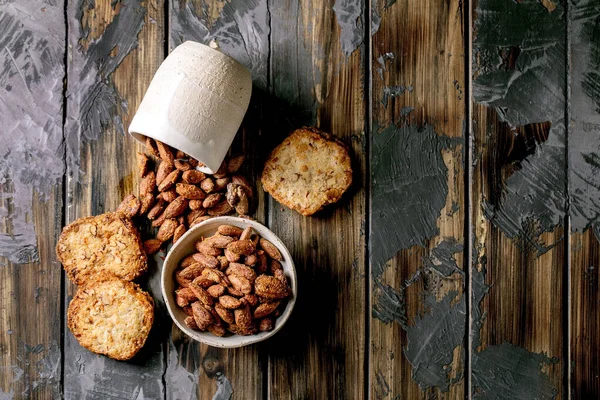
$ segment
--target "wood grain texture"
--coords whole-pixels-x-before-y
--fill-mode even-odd
[[[58,1],[47,4],[28,1],[19,3],[5,2],[0,6],[0,62],[2,66],[0,76],[0,188],[0,398],[20,398],[42,399],[59,398],[61,390],[61,270],[55,256],[54,249],[62,223],[64,156],[62,123],[65,40],[64,1]]]
[[[258,184],[263,162],[266,156],[265,136],[262,126],[265,111],[268,56],[268,13],[266,1],[235,1],[210,0],[206,1],[174,1],[170,3],[169,44],[171,50],[186,40],[192,40],[206,44],[212,39],[216,40],[222,51],[244,64],[252,72],[253,90],[250,106],[229,154],[246,154],[246,160],[240,172],[256,189],[250,214],[260,222],[265,224],[265,196]],[[237,349],[217,349],[191,341],[183,336],[174,324],[172,330],[172,342],[169,346],[169,366],[166,376],[167,398],[178,399],[190,392],[197,399],[245,399],[264,398],[263,382],[266,378],[266,350],[260,344]],[[185,390],[180,390],[182,374],[189,374],[192,384],[184,384]]]
[[[597,160],[600,149],[600,77],[597,72],[600,67],[600,2],[592,0],[569,5],[569,17],[571,21],[569,28],[571,67],[569,75],[570,87],[569,131],[568,142],[569,159],[568,170],[571,207],[571,274],[570,325],[571,341],[571,391],[573,399],[600,398],[600,293],[598,285],[600,261],[599,227],[597,202],[600,191],[600,180]]]
[[[464,182],[463,152],[465,115],[464,76],[464,46],[461,2],[407,1],[403,2],[374,2],[372,13],[380,14],[381,24],[372,39],[372,97],[373,123],[371,159],[371,258],[372,272],[371,283],[373,315],[371,322],[371,396],[375,399],[420,398],[461,398],[464,393],[463,375],[464,361],[464,327],[466,323],[463,264]],[[385,240],[397,246],[384,251],[378,250]],[[387,197],[386,190],[392,190],[395,196]],[[384,156],[387,147],[396,149]],[[386,218],[378,218],[377,213],[384,213]]]
[[[268,397],[274,399],[296,399],[365,398],[365,300],[364,229],[365,205],[364,189],[365,175],[364,133],[365,127],[365,99],[363,62],[365,55],[362,43],[364,32],[356,26],[365,23],[361,2],[306,1],[268,1],[271,25],[269,103],[263,122],[269,138],[267,145],[271,149],[278,144],[295,128],[312,123],[335,136],[348,145],[353,162],[354,178],[352,186],[340,201],[311,217],[304,217],[270,199],[268,224],[289,248],[296,266],[299,291],[294,312],[284,328],[264,346],[269,349]],[[342,31],[344,24],[353,24],[356,30]]]
[[[68,196],[67,223],[77,218],[115,210],[123,197],[131,193],[137,194],[138,177],[134,153],[142,149],[125,131],[153,75],[163,58],[164,18],[163,2],[127,0],[112,3],[104,2],[71,1],[68,5],[69,29],[69,43],[66,134],[67,144],[74,149],[68,164]],[[64,354],[65,365],[64,396],[69,399],[85,398],[89,399],[163,397],[164,347],[167,328],[163,322],[169,320],[163,309],[159,281],[159,268],[150,260],[148,273],[137,281],[151,293],[156,303],[155,323],[145,347],[130,361],[122,362],[93,354],[82,348],[66,327]],[[65,303],[66,308],[76,287],[67,281],[68,288]]]
[[[562,398],[564,364],[563,355],[564,326],[563,279],[565,260],[564,230],[560,227],[539,237],[540,243],[556,243],[555,247],[540,255],[534,250],[526,237],[510,239],[485,216],[484,203],[498,204],[501,200],[504,182],[518,167],[518,157],[526,152],[526,142],[547,139],[549,124],[533,124],[515,131],[499,120],[494,110],[476,104],[474,111],[475,131],[474,150],[477,160],[473,173],[474,253],[476,260],[474,268],[482,274],[474,278],[474,285],[487,284],[488,293],[484,296],[474,297],[473,307],[479,308],[474,317],[474,358],[479,357],[486,348],[508,343],[527,350],[529,354],[523,352],[522,358],[535,357],[532,353],[542,353],[555,360],[546,362],[538,372],[549,376],[549,383],[543,389],[536,386],[540,381],[521,381],[517,375],[509,386],[513,396],[526,397],[532,395],[529,389],[553,393]],[[481,380],[473,383],[473,395],[485,393],[486,388],[480,386]],[[485,369],[474,363],[473,374],[479,376],[486,374]],[[498,391],[499,380],[494,380],[494,385],[486,390]]]

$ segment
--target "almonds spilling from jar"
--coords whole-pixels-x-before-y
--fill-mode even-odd
[[[280,263],[283,259],[278,249],[269,241],[260,237],[249,227],[243,230],[233,225],[220,225],[215,235],[203,239],[195,244],[197,252],[184,258],[174,273],[178,286],[175,292],[176,303],[188,315],[184,322],[191,329],[210,332],[217,336],[223,336],[228,333],[240,335],[251,335],[263,331],[269,331],[274,328],[276,319],[286,307],[291,291],[287,278]]]
[[[209,175],[195,169],[200,163],[183,152],[175,150],[161,142],[146,137],[146,146],[148,153],[157,158],[156,172],[152,169],[152,159],[146,154],[138,152],[136,158],[141,181],[139,187],[139,197],[132,194],[125,197],[118,210],[131,218],[138,216],[145,216],[152,221],[152,226],[156,229],[156,238],[144,241],[144,247],[148,254],[154,254],[171,241],[175,242],[192,226],[212,217],[231,214],[235,212],[241,216],[249,214],[249,203],[253,196],[253,190],[244,177],[237,174],[244,161],[244,155],[237,155],[225,160],[215,174]]]

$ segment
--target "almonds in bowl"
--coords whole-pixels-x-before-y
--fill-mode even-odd
[[[172,247],[165,260],[161,280],[163,295],[170,315],[181,330],[194,339],[212,346],[229,348],[240,347],[264,340],[276,333],[286,322],[294,306],[297,291],[295,270],[290,254],[279,238],[263,225],[248,219],[225,216],[204,221],[191,229]]]

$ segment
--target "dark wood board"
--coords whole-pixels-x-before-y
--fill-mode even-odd
[[[62,125],[65,40],[64,1],[55,1],[47,5],[36,2],[4,3],[0,6],[0,130],[0,286],[0,398],[59,398],[61,389],[61,271],[53,251],[62,225],[64,155]]]
[[[306,124],[314,124],[339,139],[349,147],[354,166],[353,186],[337,205],[328,207],[311,217],[304,217],[270,199],[268,224],[288,247],[294,260],[298,276],[299,293],[293,315],[281,332],[264,346],[269,352],[268,397],[274,399],[310,399],[344,398],[360,399],[365,397],[365,290],[367,283],[365,275],[365,210],[364,183],[366,178],[364,145],[366,93],[364,83],[364,31],[359,28],[366,21],[362,2],[291,1],[269,1],[270,27],[269,101],[263,119],[269,140],[265,144],[269,151],[294,129]]]
[[[562,4],[551,10],[550,5],[535,1],[513,2],[480,0],[474,5],[473,76],[473,105],[473,236],[472,297],[473,343],[471,359],[473,397],[502,392],[509,398],[562,398],[566,395],[565,374],[566,303],[560,300],[566,293],[564,278],[567,269],[565,229],[567,199],[565,129],[566,14]],[[493,370],[497,379],[489,377]],[[541,79],[549,84],[539,84]]]
[[[373,125],[371,136],[371,207],[370,222],[371,286],[372,296],[370,390],[373,399],[413,398],[460,398],[464,396],[464,350],[466,319],[465,276],[463,270],[464,228],[464,180],[465,100],[464,85],[465,45],[462,2],[408,1],[389,5],[381,1],[371,12],[380,14],[381,23],[371,40],[372,49],[371,66]]]
[[[571,391],[573,398],[600,398],[600,293],[598,289],[598,273],[600,252],[598,210],[598,197],[600,190],[599,170],[597,161],[600,144],[600,78],[598,71],[600,64],[600,1],[582,1],[570,5],[569,14],[570,22],[569,29],[571,70],[569,79],[570,85],[570,118],[568,142],[569,156],[568,163],[571,224],[572,229],[571,242],[570,331],[571,369]]]

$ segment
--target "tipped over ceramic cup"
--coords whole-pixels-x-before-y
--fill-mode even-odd
[[[249,104],[252,88],[251,73],[240,63],[216,49],[196,42],[187,41],[173,50],[160,66],[152,80],[140,105],[129,127],[129,132],[134,138],[143,143],[147,137],[160,141],[195,158],[205,166],[198,169],[206,173],[215,173],[224,159],[240,126]]]

